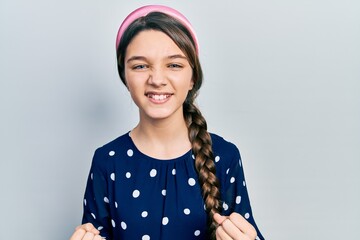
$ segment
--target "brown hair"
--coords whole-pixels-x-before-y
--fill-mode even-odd
[[[216,172],[212,147],[211,137],[207,130],[207,124],[205,119],[194,103],[194,101],[201,86],[203,77],[202,70],[193,39],[187,28],[174,18],[163,13],[159,12],[153,12],[136,20],[127,28],[122,36],[117,52],[118,66],[118,71],[121,79],[126,86],[126,82],[124,72],[124,61],[127,47],[133,38],[140,32],[146,30],[155,30],[160,31],[168,35],[182,51],[186,56],[192,68],[194,87],[189,91],[183,106],[183,115],[188,127],[189,139],[191,143],[193,153],[195,157],[195,167],[198,173],[199,182],[202,190],[202,194],[205,204],[206,211],[208,214],[209,231],[212,239],[215,239],[216,224],[213,219],[214,214],[221,211],[219,182],[215,174]]]

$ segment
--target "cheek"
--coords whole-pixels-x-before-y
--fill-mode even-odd
[[[133,75],[130,71],[126,70],[126,67],[124,71],[124,76],[126,84],[127,86],[131,80],[131,78],[132,80],[134,76]]]
[[[127,88],[130,93],[130,94],[133,98],[140,94],[141,93],[143,93],[143,89],[138,83],[137,85],[135,81],[131,80],[127,82]]]
[[[192,79],[193,77],[192,71],[184,71],[180,73],[178,72],[176,72],[171,75],[169,75],[169,79],[172,79],[175,83],[176,81],[177,86],[181,88],[182,89],[191,90],[193,87],[194,83]]]
[[[140,89],[139,84],[136,84],[136,81],[133,79],[135,78],[127,77],[125,81],[126,81],[126,86],[129,92],[133,99],[134,99],[134,96],[135,98]]]
[[[125,72],[125,81],[128,89],[137,89],[141,86],[146,82],[148,78],[148,74],[144,73],[139,73]]]

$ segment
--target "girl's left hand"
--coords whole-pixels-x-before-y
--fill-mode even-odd
[[[233,213],[229,216],[223,216],[217,213],[214,215],[214,219],[219,225],[216,230],[216,239],[219,240],[253,240],[257,237],[257,233],[254,227],[243,217],[239,214],[237,213]]]

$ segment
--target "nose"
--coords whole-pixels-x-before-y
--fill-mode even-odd
[[[153,69],[150,74],[148,79],[148,83],[153,86],[155,87],[159,87],[164,86],[167,84],[167,81],[165,72],[161,69]]]

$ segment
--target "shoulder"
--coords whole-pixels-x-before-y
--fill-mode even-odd
[[[233,177],[237,175],[236,179],[243,179],[243,172],[239,170],[241,170],[241,158],[239,149],[236,145],[215,134],[211,134],[213,152],[215,160],[216,174],[220,182],[220,186],[226,190],[229,184],[234,182]],[[242,177],[239,178],[240,174]]]
[[[98,152],[98,150],[107,152],[108,151],[113,151],[125,148],[131,144],[129,133],[129,132],[126,133],[112,140],[98,148],[97,150]]]
[[[227,158],[232,158],[236,157],[241,154],[240,153],[238,148],[235,144],[231,142],[226,140],[222,137],[213,133],[210,133],[212,141],[212,146],[215,157],[216,155],[220,155]]]
[[[236,145],[215,134],[211,133],[212,147],[215,159],[215,164],[217,171],[216,171],[219,178],[223,178],[226,177],[224,176],[220,173],[225,173],[229,168],[232,169],[236,167],[241,161],[240,151]]]
[[[129,133],[126,133],[122,135],[99,147],[96,149],[94,155],[93,160],[93,164],[104,164],[104,160],[109,159],[113,159],[117,158],[117,156],[126,154],[127,149],[130,149],[132,143],[130,139]],[[108,161],[106,162],[110,162],[112,161]]]
[[[212,144],[212,148],[215,159],[215,163],[217,170],[217,172],[223,172],[230,168],[234,167],[241,159],[240,152],[237,146],[231,142],[230,142],[226,140],[222,137],[218,135],[211,133]]]

